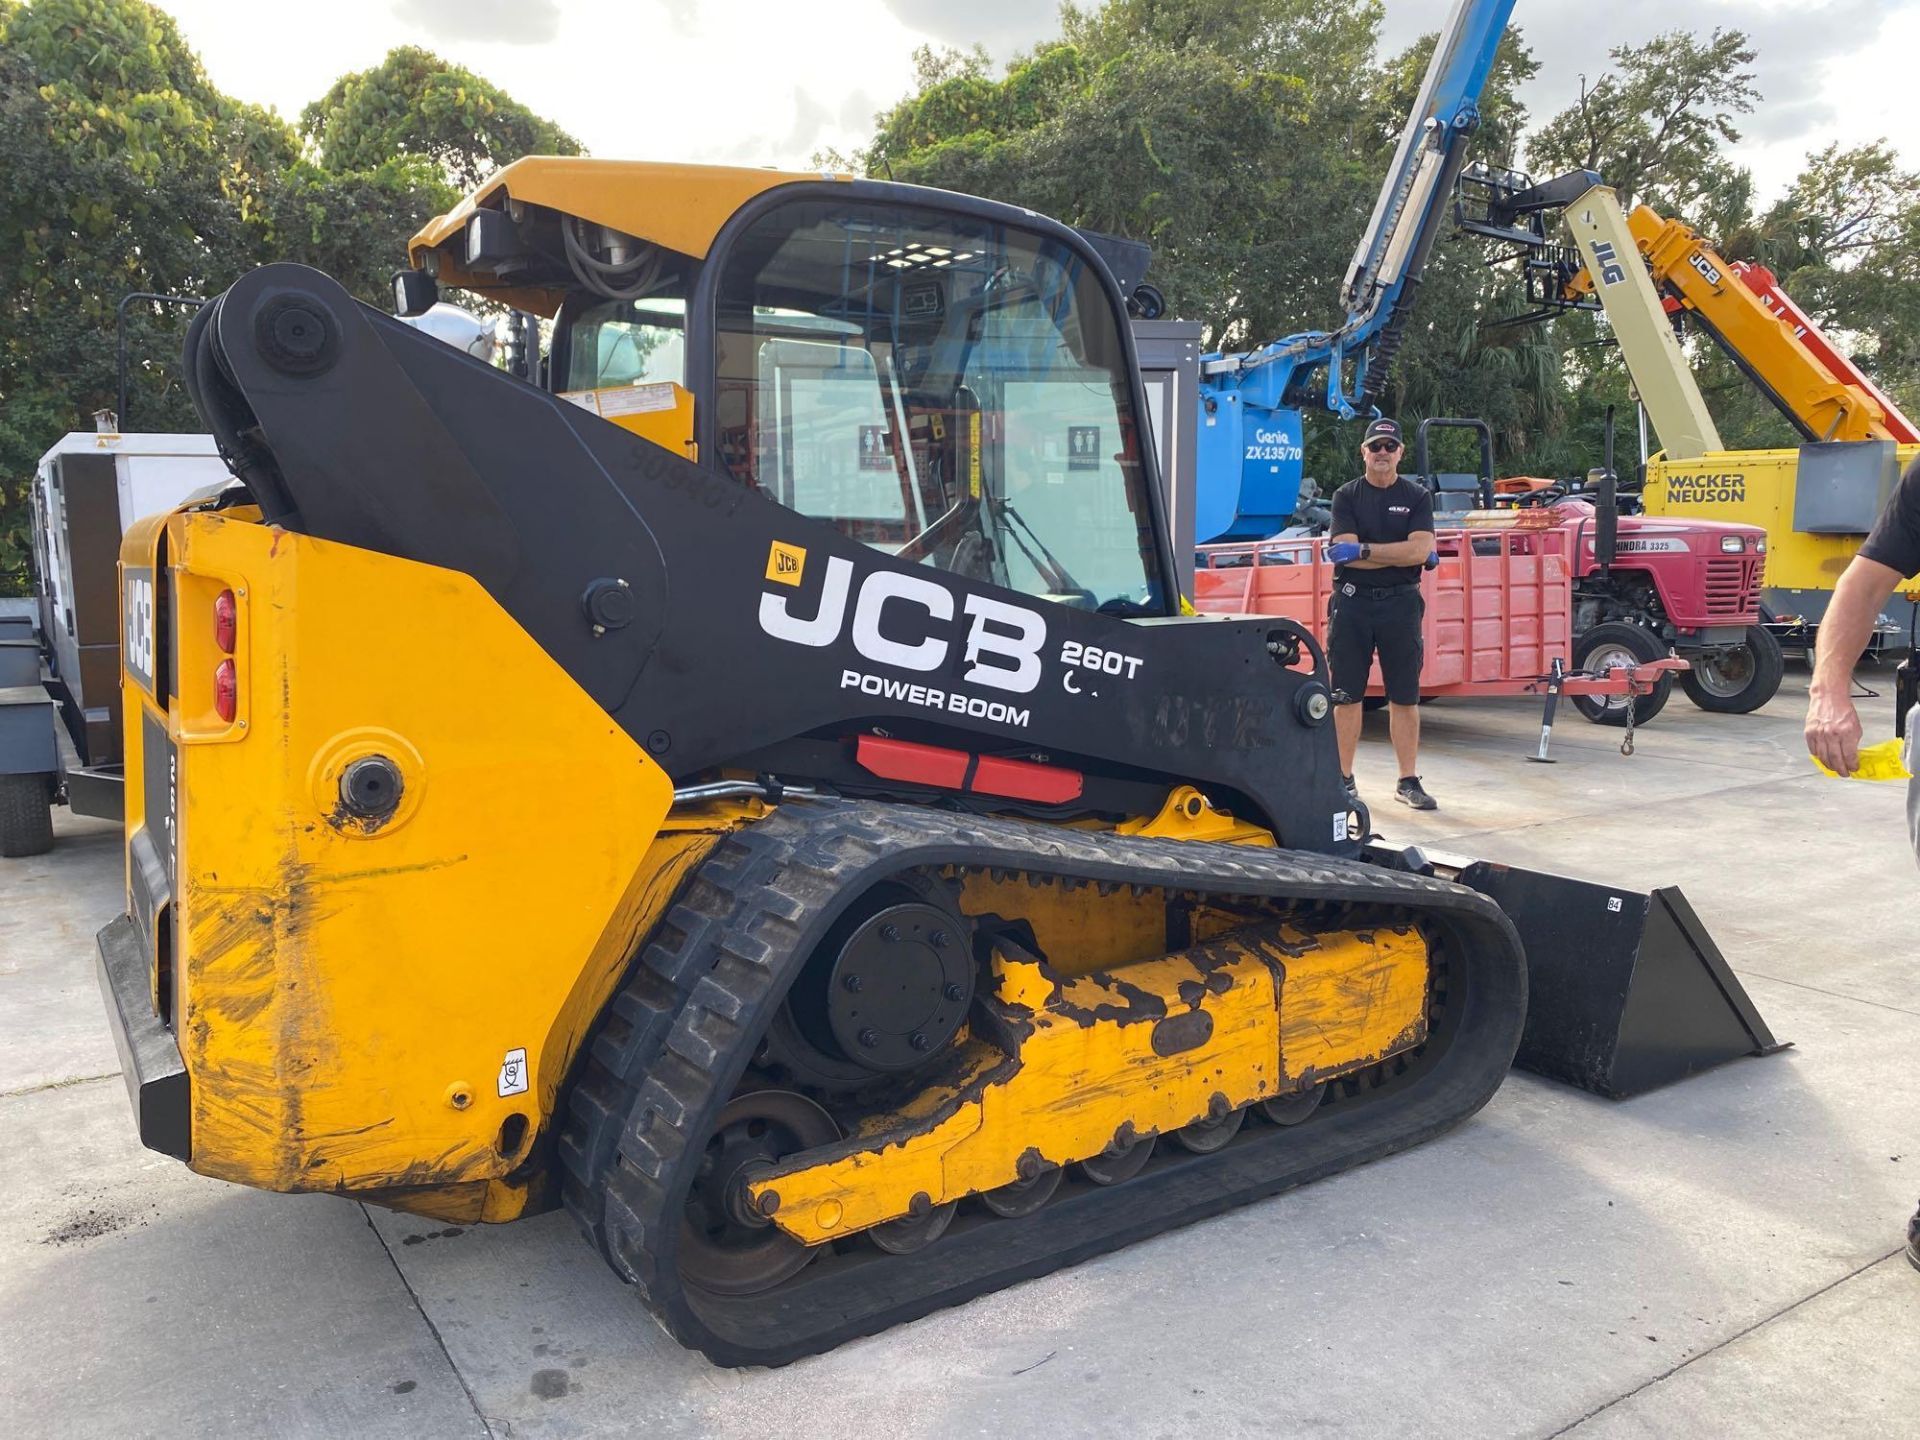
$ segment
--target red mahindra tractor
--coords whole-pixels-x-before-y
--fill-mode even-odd
[[[1619,493],[1614,473],[1612,425],[1609,419],[1605,466],[1581,481],[1494,480],[1491,428],[1477,419],[1433,418],[1419,424],[1416,441],[1417,470],[1434,490],[1436,517],[1477,508],[1546,507],[1570,536],[1569,553],[1574,559],[1573,665],[1591,671],[1656,659],[1670,652],[1691,662],[1679,681],[1696,706],[1719,713],[1747,713],[1769,702],[1782,680],[1784,664],[1780,643],[1760,624],[1759,594],[1765,557],[1765,532],[1755,526],[1635,513],[1638,492]],[[1657,714],[1670,696],[1673,677],[1663,676],[1650,692],[1637,697],[1577,694],[1570,697],[1588,720],[1624,726],[1630,702],[1638,724]],[[1479,475],[1436,474],[1428,460],[1428,431],[1446,428],[1468,429],[1479,435],[1481,465]]]

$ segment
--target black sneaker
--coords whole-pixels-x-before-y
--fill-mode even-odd
[[[1429,811],[1437,809],[1437,802],[1423,789],[1419,776],[1407,776],[1400,779],[1396,788],[1396,799],[1417,810]]]
[[[1343,775],[1342,781],[1345,794],[1350,804],[1357,805],[1361,802],[1354,777],[1350,775]]]
[[[1916,1269],[1920,1269],[1920,1210],[1917,1210],[1913,1218],[1908,1221],[1906,1255],[1909,1261]]]

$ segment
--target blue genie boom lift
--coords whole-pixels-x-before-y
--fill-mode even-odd
[[[1206,355],[1201,362],[1201,424],[1197,443],[1196,536],[1203,542],[1264,539],[1286,526],[1295,512],[1303,485],[1303,408],[1312,404],[1348,420],[1369,411],[1384,385],[1435,238],[1451,220],[1452,194],[1480,117],[1479,100],[1516,0],[1456,0],[1343,286],[1344,320],[1336,330],[1298,332],[1247,353]]]

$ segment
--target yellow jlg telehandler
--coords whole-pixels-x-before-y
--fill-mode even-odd
[[[554,318],[545,386],[512,378],[357,302],[321,273],[281,264],[251,273],[198,315],[185,356],[193,395],[237,482],[131,529],[122,554],[128,744],[128,913],[100,935],[100,971],[144,1142],[211,1176],[282,1191],[327,1191],[456,1221],[502,1221],[561,1202],[672,1334],[725,1363],[777,1363],[1433,1137],[1487,1101],[1515,1056],[1615,1095],[1772,1043],[1676,891],[1630,892],[1378,846],[1338,774],[1323,655],[1296,625],[1182,615],[1122,294],[1085,236],[1016,207],[838,176],[529,158],[421,231],[397,288],[409,312],[456,286]]]

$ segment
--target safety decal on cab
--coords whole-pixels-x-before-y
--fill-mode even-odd
[[[498,1079],[498,1094],[502,1097],[525,1093],[529,1088],[527,1057],[525,1048],[515,1048],[507,1051],[500,1068]]]
[[[894,464],[885,426],[868,424],[859,426],[859,464],[861,469],[872,470],[891,470]]]
[[[1068,427],[1068,467],[1070,471],[1096,470],[1100,467],[1099,447],[1100,427],[1096,425],[1076,425]]]

